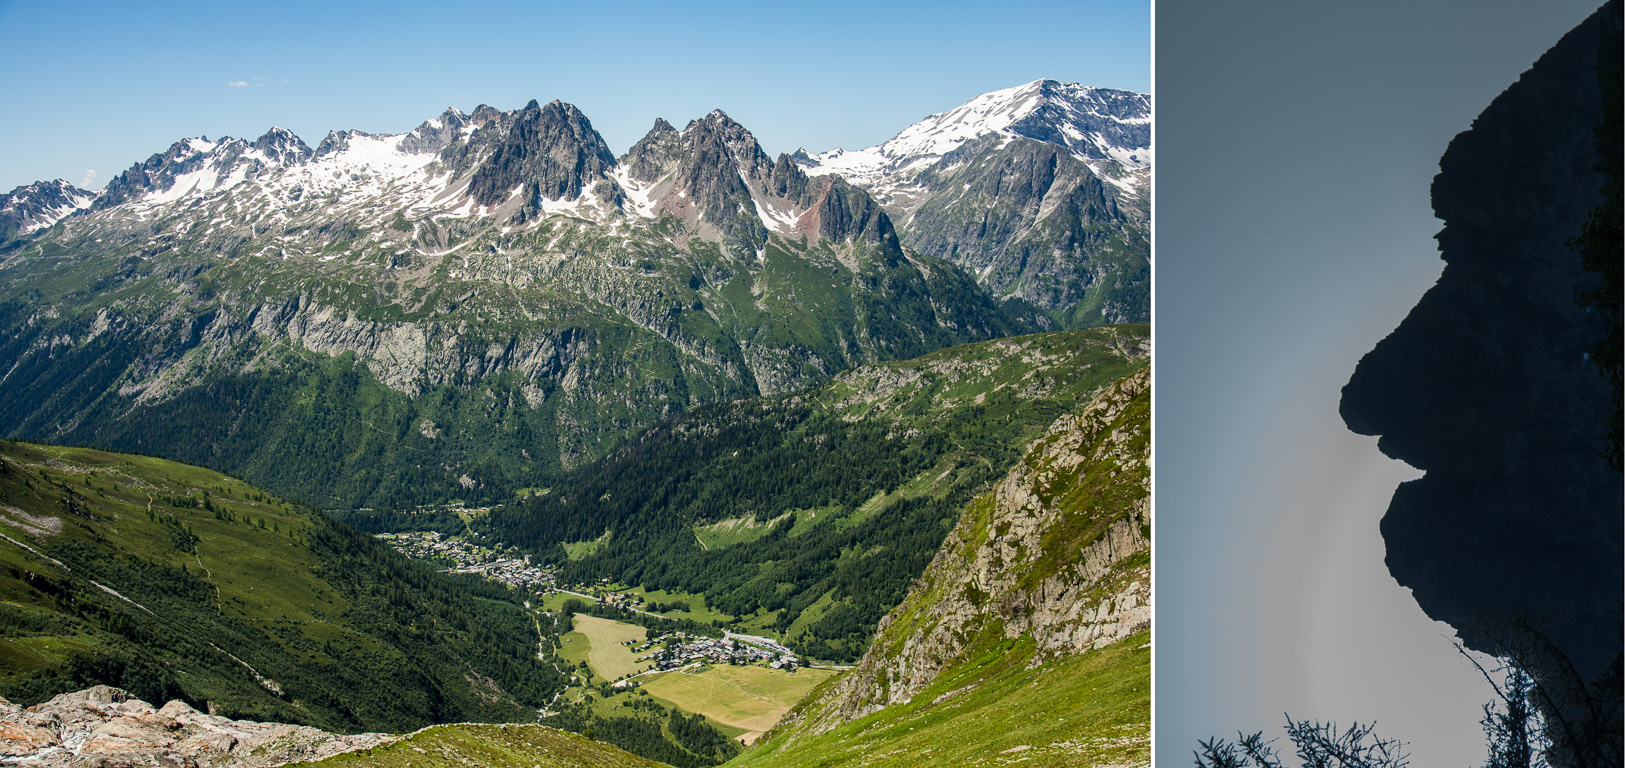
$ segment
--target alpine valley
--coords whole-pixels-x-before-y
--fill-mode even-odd
[[[401,135],[331,132],[314,147],[278,128],[255,140],[186,138],[90,192],[53,180],[0,196],[0,435],[0,590],[0,756],[41,765],[676,765],[1149,765],[1150,101],[1145,95],[1043,80],[977,97],[868,149],[766,155],[753,134],[718,110],[678,128],[662,120],[618,158],[577,108],[563,102],[446,112]]]

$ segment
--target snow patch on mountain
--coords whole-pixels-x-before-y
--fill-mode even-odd
[[[1023,85],[982,94],[949,111],[928,116],[882,144],[859,150],[836,149],[810,156],[800,151],[793,157],[810,176],[837,173],[866,188],[884,203],[907,202],[911,184],[920,172],[937,164],[944,156],[968,142],[992,133],[1008,138],[1023,137],[1058,144],[1089,165],[1096,174],[1127,194],[1135,194],[1153,160],[1150,138],[1151,107],[1149,95],[1039,79]]]
[[[61,179],[57,179],[18,187],[0,198],[0,223],[15,223],[17,235],[26,235],[48,227],[80,210],[88,208],[97,197],[97,193],[80,189]]]

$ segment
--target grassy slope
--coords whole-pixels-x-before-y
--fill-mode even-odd
[[[1032,643],[1012,641],[942,675],[934,684],[907,704],[891,707],[815,737],[776,738],[730,763],[741,768],[861,765],[870,766],[993,766],[1019,761],[1032,766],[1090,766],[1146,763],[1150,754],[1149,633],[1143,633],[1099,651],[1028,669]]]
[[[1037,442],[1010,477],[1032,484],[1027,490],[1058,514],[1041,533],[1042,550],[1008,570],[1015,578],[1012,592],[986,596],[976,611],[980,623],[956,628],[951,660],[927,687],[906,701],[816,736],[807,723],[827,720],[837,700],[833,686],[825,686],[798,705],[797,717],[765,745],[741,758],[744,765],[800,766],[805,765],[993,765],[1019,760],[1037,765],[1143,764],[1149,761],[1149,631],[1142,631],[1105,648],[1051,660],[1031,668],[1036,646],[1029,635],[1009,639],[999,610],[1006,600],[1068,571],[1081,551],[1145,500],[1149,429],[1149,389],[1140,389],[1132,396],[1115,387],[1110,395],[1118,405],[1109,417],[1054,432]],[[1000,535],[991,524],[997,497],[988,493],[966,506],[953,538],[874,641],[864,663],[905,658],[905,646],[925,641],[940,615],[961,601],[979,552]],[[1122,558],[1093,580],[1086,600],[1119,593],[1127,581],[1146,578],[1147,551]],[[1054,447],[1074,433],[1087,436],[1076,450],[1095,459],[1058,467]],[[992,581],[1001,574],[982,574]]]
[[[660,764],[638,757],[613,746],[596,742],[580,735],[536,725],[464,725],[430,728],[387,745],[340,755],[316,762],[296,764],[313,768],[440,768],[494,768],[498,766],[538,766],[542,768],[654,768]]]
[[[535,624],[499,589],[434,574],[307,508],[289,504],[229,476],[164,460],[91,450],[0,443],[0,534],[0,597],[0,694],[25,704],[93,682],[107,682],[159,703],[173,697],[213,703],[233,716],[317,725],[332,730],[410,730],[436,721],[530,717],[534,701],[551,694],[552,666],[535,660]]]

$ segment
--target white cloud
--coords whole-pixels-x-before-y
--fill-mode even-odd
[[[93,169],[87,169],[86,174],[78,186],[82,188],[90,188],[95,182],[99,174]]]
[[[249,84],[245,81],[232,81],[228,80],[227,82],[228,86],[235,88],[240,88],[245,87]]]

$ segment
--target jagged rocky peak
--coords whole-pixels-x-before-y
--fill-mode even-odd
[[[906,170],[922,159],[938,158],[969,142],[989,134],[1026,137],[1063,146],[1083,160],[1111,160],[1129,171],[1149,167],[1152,158],[1150,140],[1151,102],[1147,94],[1040,79],[1017,87],[984,93],[947,112],[930,115],[878,146],[852,151],[837,149],[808,158],[802,164],[820,173],[841,172],[865,185],[881,181],[890,173]]]
[[[828,175],[809,180],[802,196],[807,213],[800,221],[803,231],[833,242],[863,242],[878,246],[901,255],[900,245],[890,218],[866,191],[851,184],[838,175]]]
[[[754,181],[764,178],[773,163],[762,149],[752,133],[720,109],[716,109],[703,118],[692,122],[684,129],[684,136],[707,134],[713,134],[721,140],[739,169]]]
[[[154,189],[168,189],[177,177],[203,168],[218,147],[242,142],[228,137],[223,137],[214,143],[203,139],[186,138],[176,142],[163,152],[154,154],[145,161],[136,163],[110,181],[93,206],[96,210],[108,208],[134,199]]]
[[[682,132],[681,157],[673,179],[673,189],[679,209],[690,209],[698,220],[720,229],[728,229],[737,220],[751,220],[759,228],[761,223],[755,213],[752,194],[741,177],[742,169],[730,144],[736,145],[749,134],[718,110],[700,120],[691,121]],[[672,202],[674,197],[667,195],[667,201]],[[765,229],[760,240],[765,241]]]
[[[480,205],[495,206],[507,201],[516,189],[523,188],[527,206],[539,206],[539,199],[574,200],[615,168],[616,161],[606,144],[587,118],[573,105],[556,100],[543,105],[532,99],[525,107],[508,116],[511,122],[505,135],[495,140],[492,152],[478,166],[470,183],[469,194]]]
[[[626,167],[628,176],[635,181],[647,184],[655,182],[676,167],[682,156],[681,135],[673,126],[662,118],[657,118],[648,133],[630,148],[619,163]]]
[[[773,165],[767,179],[767,191],[773,196],[799,202],[804,199],[809,181],[809,177],[797,164],[791,155],[781,154]]]
[[[286,129],[274,126],[263,135],[254,141],[251,147],[261,153],[268,160],[277,164],[286,166],[308,161],[314,154],[313,150],[296,135]]]
[[[495,108],[485,104],[481,104],[475,108],[474,112],[469,117],[469,122],[477,127],[483,127],[495,121],[500,121],[504,114]]]
[[[366,137],[374,135],[358,130],[350,129],[341,131],[330,131],[318,145],[314,152],[314,158],[320,158],[341,152],[349,148],[351,140],[357,137]]]
[[[403,137],[397,144],[397,149],[403,153],[416,154],[437,153],[457,139],[461,131],[470,121],[469,117],[454,107],[449,107],[439,116],[424,122]]]
[[[80,189],[61,179],[20,186],[0,197],[0,243],[15,235],[25,235],[51,226],[61,219],[90,206],[97,196],[96,192]]]

